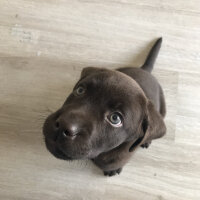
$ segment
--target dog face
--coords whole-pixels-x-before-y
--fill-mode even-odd
[[[67,99],[61,108],[47,118],[44,124],[43,131],[45,138],[45,142],[48,149],[52,154],[58,158],[68,160],[79,159],[94,158],[103,152],[106,152],[116,147],[125,142],[132,140],[136,141],[140,136],[142,121],[145,114],[144,109],[147,103],[147,100],[143,92],[135,81],[124,74],[120,72],[105,69],[101,69],[89,67],[83,70],[80,79]]]

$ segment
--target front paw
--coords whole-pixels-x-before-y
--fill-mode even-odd
[[[147,142],[143,144],[140,146],[143,148],[148,148],[150,146],[151,142]]]
[[[120,169],[108,171],[104,171],[104,175],[107,176],[113,176],[117,174],[120,174],[122,170],[122,168],[118,168]]]

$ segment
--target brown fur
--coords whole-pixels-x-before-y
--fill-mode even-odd
[[[164,95],[161,87],[157,81],[150,73],[158,53],[162,41],[160,38],[155,44],[150,52],[144,65],[140,68],[123,68],[115,70],[111,70],[100,68],[88,67],[83,69],[80,79],[75,86],[73,91],[59,110],[49,116],[45,122],[43,130],[45,138],[46,146],[51,153],[58,158],[67,160],[82,159],[90,159],[99,167],[103,170],[105,175],[111,176],[121,172],[122,168],[130,158],[134,150],[140,146],[147,148],[153,139],[161,138],[166,133],[166,128],[163,119],[166,113]],[[109,114],[116,111],[122,112],[122,127],[114,127],[106,120]],[[84,95],[77,95],[77,90],[80,86],[85,89]]]

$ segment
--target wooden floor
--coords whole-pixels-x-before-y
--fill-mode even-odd
[[[181,0],[170,0],[166,1],[156,0],[79,0],[0,0],[0,7],[0,200],[7,200],[105,200],[200,200],[200,194],[200,0],[185,1]],[[138,66],[142,64],[146,55],[156,38],[163,36],[163,45],[156,64],[154,74],[159,80],[165,92],[168,111],[166,122],[168,130],[167,135],[162,139],[155,141],[148,150],[139,149],[124,168],[121,175],[112,178],[104,177],[101,171],[88,161],[67,162],[56,159],[45,148],[41,129],[45,117],[61,105],[77,80],[82,68],[86,66],[92,66],[113,68],[127,66]]]

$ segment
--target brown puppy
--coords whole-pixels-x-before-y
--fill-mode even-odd
[[[103,170],[105,175],[111,176],[121,172],[122,168],[129,159],[136,148],[140,146],[147,148],[153,139],[162,137],[166,133],[166,128],[163,119],[166,113],[164,96],[161,87],[155,78],[150,74],[161,45],[162,39],[160,38],[153,46],[144,64],[141,68],[123,68],[115,70],[102,69],[90,67],[83,69],[80,79],[67,99],[61,108],[47,118],[44,124],[43,131],[47,148],[55,157],[66,160],[83,159],[90,159],[99,167]]]

